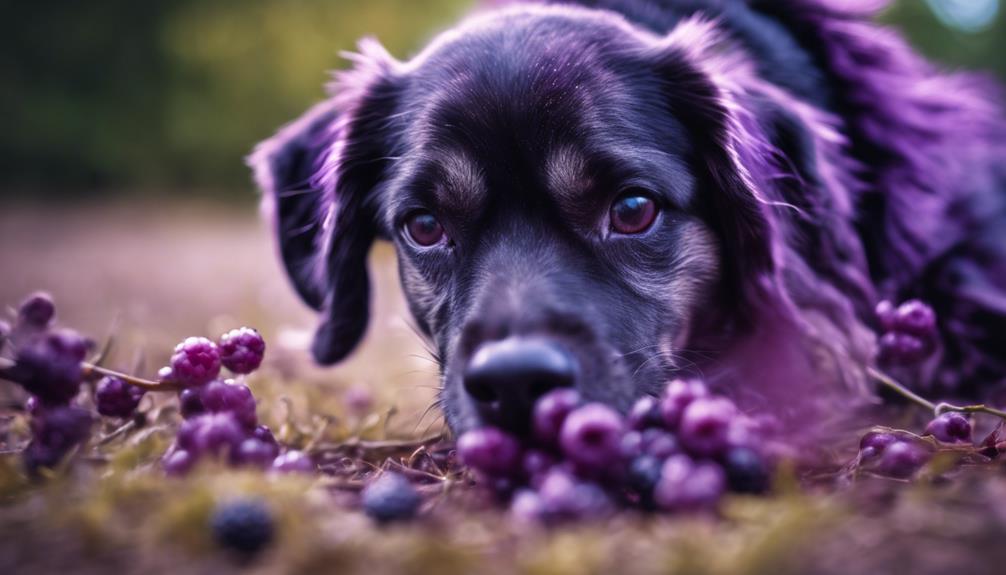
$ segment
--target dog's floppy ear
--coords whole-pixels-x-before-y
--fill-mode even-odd
[[[382,180],[387,164],[390,134],[387,120],[396,106],[396,63],[375,41],[361,43],[361,55],[354,55],[355,69],[336,75],[330,98],[314,107],[266,141],[259,144],[248,159],[263,195],[263,209],[274,225],[281,260],[298,294],[309,305],[323,314],[313,345],[313,353],[319,364],[337,363],[352,351],[365,332],[369,316],[369,281],[366,264],[368,252],[377,234],[375,187]]]
[[[693,140],[701,180],[709,186],[710,196],[705,199],[723,243],[724,269],[727,285],[743,298],[749,295],[749,288],[776,271],[773,249],[773,230],[769,212],[772,202],[759,187],[761,171],[772,170],[766,161],[771,155],[770,146],[761,135],[752,133],[752,123],[741,115],[742,107],[734,98],[733,87],[728,77],[729,69],[738,65],[720,44],[722,39],[712,23],[699,20],[686,20],[655,46],[649,47],[649,58],[655,59],[670,109],[685,126]]]

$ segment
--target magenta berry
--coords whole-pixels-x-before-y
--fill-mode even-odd
[[[228,412],[206,414],[184,421],[178,431],[177,442],[179,447],[190,452],[196,457],[200,457],[206,454],[217,455],[231,455],[238,447],[245,438],[245,431],[234,415]]]
[[[255,329],[244,327],[228,331],[219,340],[220,359],[224,367],[236,374],[247,374],[253,372],[261,365],[264,355],[266,345],[264,339]]]
[[[146,393],[144,389],[131,385],[116,377],[105,377],[98,383],[95,393],[95,401],[98,412],[103,416],[110,417],[127,418],[133,414]]]
[[[457,446],[458,455],[465,464],[491,477],[505,477],[519,473],[521,464],[521,447],[515,438],[497,428],[491,427],[484,427],[466,432],[458,439]]]
[[[901,304],[897,309],[895,317],[895,330],[921,338],[929,338],[936,335],[936,316],[931,307],[919,300],[910,300]]]
[[[220,352],[216,344],[206,338],[198,337],[189,337],[177,346],[171,359],[171,380],[186,386],[199,386],[207,383],[218,376],[221,366]]]
[[[654,490],[654,498],[658,506],[669,511],[695,511],[715,507],[726,488],[726,478],[721,468],[717,465],[709,462],[697,463],[682,454],[669,458],[663,465],[660,478]]]
[[[931,435],[936,439],[942,442],[949,443],[963,443],[970,444],[972,441],[972,428],[971,424],[967,418],[961,414],[956,412],[948,412],[940,415],[931,421],[925,428],[925,435]]]
[[[268,443],[255,438],[248,438],[243,441],[232,455],[232,462],[238,465],[248,465],[263,468],[270,466],[279,454],[279,447],[273,443]]]
[[[20,305],[17,312],[17,323],[19,327],[26,327],[32,330],[41,330],[45,329],[51,325],[55,316],[55,305],[50,295],[43,292],[37,292],[28,296]]]
[[[860,443],[860,451],[862,459],[869,459],[879,455],[890,445],[896,442],[897,438],[893,435],[889,433],[877,432],[870,432],[863,436]]]
[[[259,425],[252,431],[252,437],[270,445],[279,446],[279,445],[273,433],[269,427],[265,425]]]
[[[206,410],[213,413],[229,412],[248,429],[252,429],[257,425],[256,402],[250,390],[246,385],[215,380],[199,389],[201,401]]]
[[[582,481],[565,471],[554,469],[544,478],[538,491],[542,506],[542,510],[547,520],[576,520],[600,518],[609,514],[613,508],[611,500],[601,487],[591,482]]]
[[[198,460],[193,456],[191,452],[180,449],[172,449],[164,457],[161,462],[162,467],[167,475],[174,476],[179,476],[187,474],[195,465]]]
[[[888,300],[883,300],[876,305],[875,310],[875,314],[882,330],[886,332],[895,330],[897,323],[897,308]]]
[[[684,411],[695,399],[709,395],[708,389],[701,381],[690,379],[676,379],[669,383],[661,399],[660,407],[665,426],[672,431],[677,429]]]
[[[600,471],[613,465],[620,460],[622,435],[624,431],[624,423],[621,415],[606,405],[598,403],[592,403],[582,406],[569,414],[562,426],[560,434],[560,445],[563,453],[567,458],[589,470]]]
[[[275,458],[271,466],[272,471],[283,474],[292,473],[312,473],[316,470],[316,466],[309,456],[301,451],[291,450]]]
[[[934,350],[933,344],[914,335],[900,332],[888,332],[881,336],[878,343],[878,360],[882,362],[897,365],[909,365],[917,363],[927,358]]]
[[[679,438],[682,444],[688,452],[694,455],[704,457],[712,457],[723,453],[730,445],[731,428],[738,414],[736,408],[732,402],[724,398],[699,398],[688,405],[681,418],[679,434]]]
[[[532,426],[535,438],[543,444],[550,446],[558,446],[560,430],[567,416],[581,404],[581,398],[578,392],[571,389],[564,388],[553,390],[542,397],[536,402],[533,412]]]

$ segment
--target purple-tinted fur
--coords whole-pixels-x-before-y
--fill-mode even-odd
[[[656,46],[676,82],[676,97],[689,98],[688,107],[702,111],[700,122],[719,127],[719,144],[736,169],[715,170],[723,189],[744,189],[755,204],[728,197],[733,211],[742,211],[723,232],[744,250],[733,255],[745,275],[742,313],[749,314],[755,333],[719,362],[789,387],[807,374],[828,370],[851,387],[864,387],[863,369],[874,353],[872,306],[878,298],[920,297],[931,302],[940,314],[944,353],[920,373],[903,374],[917,382],[932,381],[949,389],[995,383],[1006,375],[1006,349],[998,334],[1006,329],[1006,224],[1005,130],[994,85],[975,75],[942,73],[912,51],[898,35],[866,20],[883,1],[751,0],[749,5],[784,22],[816,59],[834,91],[834,107],[825,110],[762,78],[744,50],[710,19],[685,19]],[[284,258],[292,275],[326,276],[317,264],[334,264],[333,250],[354,249],[367,240],[339,239],[343,223],[368,211],[356,192],[335,188],[368,152],[360,134],[380,138],[386,120],[361,109],[364,93],[379,92],[384,71],[399,64],[369,45],[353,72],[333,86],[336,97],[259,147],[250,159],[263,190],[291,193],[272,182],[276,161],[293,140],[311,136],[322,143],[323,153],[298,159],[311,164],[302,191],[312,196],[276,213],[282,234],[304,229],[304,241],[317,242],[326,257]],[[366,304],[365,294],[329,269],[330,285],[300,290],[308,302],[327,311],[315,352],[337,340],[353,343],[363,331],[357,320],[347,325],[340,311]],[[807,139],[811,169],[774,144],[762,117],[768,110],[793,126],[794,137]],[[634,5],[641,11],[660,9],[642,0],[613,0],[596,4]],[[823,369],[806,345],[831,350],[831,359]],[[352,268],[366,275],[359,257]],[[764,359],[771,348],[776,364]]]

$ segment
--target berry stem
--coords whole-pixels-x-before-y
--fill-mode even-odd
[[[149,391],[158,392],[174,392],[183,388],[175,383],[159,382],[143,379],[86,362],[81,365],[85,377],[114,377],[120,379],[126,383]]]
[[[867,373],[881,384],[908,400],[932,412],[937,416],[947,412],[974,413],[982,413],[995,416],[1006,421],[1006,412],[982,404],[963,406],[959,406],[943,402],[935,404],[911,391],[883,372],[873,367],[867,367]]]

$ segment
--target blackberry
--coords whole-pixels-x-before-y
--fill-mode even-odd
[[[385,472],[366,486],[361,495],[361,503],[366,514],[380,523],[386,523],[411,519],[417,515],[422,500],[419,494],[410,482],[404,477],[397,473]]]
[[[210,527],[215,541],[222,547],[242,555],[251,556],[261,552],[271,544],[275,536],[275,525],[271,512],[263,502],[255,499],[240,499],[219,504],[215,509],[210,520]]]
[[[127,418],[133,414],[146,393],[144,389],[131,385],[116,377],[105,377],[98,383],[95,393],[95,402],[99,413],[104,416],[109,417]]]
[[[243,327],[228,332],[221,336],[218,344],[222,365],[235,374],[247,374],[253,372],[261,365],[264,355],[266,344],[260,333],[251,328]]]
[[[171,380],[186,386],[198,386],[206,384],[216,378],[220,371],[221,365],[220,353],[216,344],[206,338],[198,337],[190,337],[177,345],[171,358]]]
[[[649,501],[652,497],[653,491],[659,481],[663,464],[662,460],[656,457],[649,455],[641,455],[633,460],[630,464],[627,476],[628,486],[634,491],[643,497],[644,501]]]

